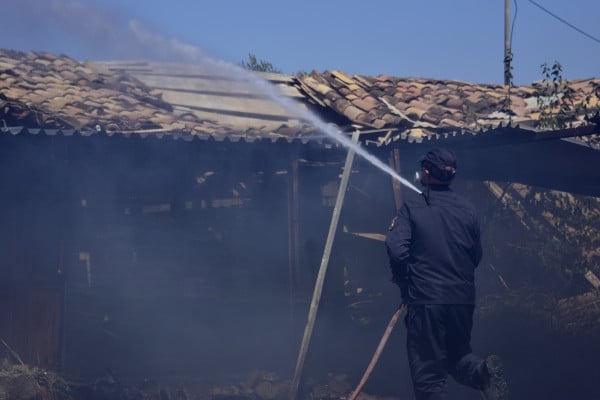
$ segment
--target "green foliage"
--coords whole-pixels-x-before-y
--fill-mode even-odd
[[[540,111],[539,124],[539,128],[554,129],[572,128],[578,116],[584,115],[588,116],[593,113],[598,113],[600,108],[596,100],[600,98],[600,84],[593,82],[589,83],[592,87],[592,93],[587,95],[583,102],[575,103],[575,91],[562,76],[562,67],[560,63],[556,62],[551,66],[545,63],[541,65],[543,78],[541,85],[538,86],[536,92],[537,100],[537,104]],[[596,102],[592,102],[595,96]]]
[[[245,69],[259,72],[282,73],[282,71],[274,67],[270,62],[263,60],[258,60],[254,54],[250,53],[249,52],[247,61],[241,61],[240,65]]]
[[[541,64],[543,78],[541,86],[537,88],[536,94],[537,98],[537,104],[540,111],[539,124],[539,128],[554,129],[564,128],[572,117],[573,97],[573,89],[568,87],[568,83],[563,81],[562,72],[562,65],[556,61],[551,67],[547,63]]]

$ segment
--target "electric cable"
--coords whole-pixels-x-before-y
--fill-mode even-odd
[[[533,0],[527,0],[531,3],[542,10],[561,22],[592,40],[600,44],[600,39],[597,38],[589,34],[572,24],[545,8],[544,7]]]

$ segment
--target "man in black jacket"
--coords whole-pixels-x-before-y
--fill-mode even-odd
[[[502,364],[498,356],[489,356],[485,360],[473,354],[470,344],[475,298],[474,272],[482,257],[479,225],[474,207],[470,202],[453,192],[449,186],[456,173],[457,164],[454,152],[444,149],[432,149],[421,160],[421,173],[420,180],[424,187],[423,195],[407,199],[392,222],[386,241],[393,281],[400,286],[403,301],[407,306],[407,349],[416,400],[433,400],[446,399],[446,380],[448,373],[458,382],[483,392],[488,400],[504,400],[508,399]]]

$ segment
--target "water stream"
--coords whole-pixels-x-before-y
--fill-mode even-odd
[[[313,125],[316,129],[343,146],[354,151],[358,155],[365,159],[377,168],[410,189],[422,195],[422,192],[418,188],[409,181],[398,174],[395,170],[375,156],[353,141],[336,127],[326,123],[322,120],[314,113],[307,109],[302,107],[295,101],[291,98],[281,94],[276,86],[253,72],[223,61],[204,56],[200,56],[198,61],[204,66],[208,66],[231,78],[251,83],[259,93],[268,97],[292,114],[300,116],[304,120]]]

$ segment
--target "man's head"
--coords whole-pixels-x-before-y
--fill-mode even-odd
[[[427,152],[420,160],[421,166],[421,183],[426,184],[442,184],[449,185],[456,174],[457,162],[455,153],[451,150],[440,148],[436,148]]]

